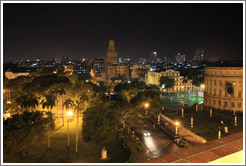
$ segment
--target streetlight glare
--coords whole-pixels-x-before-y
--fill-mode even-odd
[[[145,108],[147,108],[149,107],[149,103],[145,103],[144,107],[145,105]]]
[[[72,116],[73,112],[72,114],[72,111],[68,111],[67,114],[68,116]]]
[[[179,126],[179,122],[174,123],[177,125],[175,126]]]

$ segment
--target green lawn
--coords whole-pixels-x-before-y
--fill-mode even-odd
[[[79,128],[79,136],[78,151],[77,155],[75,152],[76,124],[76,120],[75,119],[71,122],[69,122],[70,143],[69,150],[67,147],[67,124],[66,122],[63,128],[61,122],[60,124],[56,123],[56,128],[62,127],[51,135],[51,149],[47,151],[47,141],[46,137],[42,143],[41,141],[39,146],[29,152],[27,157],[23,159],[18,158],[9,160],[6,155],[4,162],[37,163],[69,163],[67,162],[74,163],[104,163],[100,160],[101,154],[101,149],[91,143],[83,142],[81,134],[81,119],[78,126]],[[120,143],[116,143],[108,152],[108,156],[112,159],[106,162],[124,162],[128,160],[130,156],[130,152],[128,149],[124,149]]]
[[[182,103],[183,101],[185,105],[189,106],[199,103],[203,101],[203,97],[191,96],[189,97],[188,93],[183,92],[174,92],[170,93],[170,96],[172,96],[172,100],[171,100],[168,94],[169,93],[164,93],[165,96],[162,99],[162,104],[168,109],[173,109],[182,107]],[[178,97],[178,93],[179,93],[179,99]],[[193,94],[194,96],[194,93]]]
[[[218,133],[220,127],[221,131],[222,137],[233,133],[238,132],[243,130],[243,121],[238,119],[238,125],[234,127],[234,121],[232,120],[228,120],[222,119],[224,123],[225,124],[221,124],[221,119],[216,118],[214,117],[210,117],[208,111],[199,112],[195,112],[195,108],[194,106],[192,110],[185,110],[184,117],[183,119],[181,116],[181,111],[178,113],[169,114],[170,118],[179,120],[184,126],[192,131],[198,135],[209,141],[209,140],[213,140],[218,138]],[[229,129],[229,133],[224,133],[224,128],[226,125]],[[193,128],[191,128],[191,118],[193,115]]]

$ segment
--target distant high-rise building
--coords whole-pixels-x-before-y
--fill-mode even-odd
[[[183,54],[178,53],[175,57],[175,59],[176,61],[181,63],[185,62],[186,58],[185,60],[185,54],[181,55]]]
[[[158,57],[158,55],[156,51],[155,51],[151,53],[151,59],[154,61],[156,61]]]
[[[195,52],[194,60],[196,61],[200,61],[204,60],[204,56],[205,52],[203,49],[197,49]]]
[[[92,68],[91,73],[93,77],[99,77],[103,76],[103,74],[105,70],[105,60],[103,59],[94,59],[92,63]]]
[[[169,61],[168,60],[167,57],[164,57],[163,60],[165,62]]]

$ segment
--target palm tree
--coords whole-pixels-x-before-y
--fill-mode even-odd
[[[17,98],[16,101],[18,104],[19,106],[20,104],[21,108],[26,108],[26,112],[27,110],[27,109],[32,107],[33,108],[34,108],[39,105],[38,101],[38,97],[37,97],[33,94],[30,93],[23,95]]]
[[[62,95],[62,104],[63,102],[63,95],[67,93],[66,92],[64,88],[60,87],[56,87],[52,90],[53,94],[54,92],[56,96],[57,108],[57,112],[58,122],[59,124],[59,118],[60,120],[59,116],[58,101],[58,95]],[[63,120],[64,122],[64,117],[63,112],[64,114],[63,109],[63,104],[62,106],[62,110]]]
[[[85,111],[84,108],[85,102],[89,100],[88,96],[86,95],[88,94],[82,94],[79,99],[83,104],[83,113]]]
[[[204,82],[203,77],[194,76],[192,79],[192,84],[196,86],[197,88],[197,100],[198,98],[199,86]]]
[[[70,107],[74,106],[74,101],[69,98],[62,104],[66,107],[67,111]]]
[[[46,94],[44,94],[45,99],[41,101],[42,107],[44,110],[45,106],[48,110],[48,111],[52,112],[51,111],[55,105],[55,102],[56,98],[53,92]]]

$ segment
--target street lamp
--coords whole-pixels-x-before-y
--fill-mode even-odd
[[[175,124],[176,128],[175,126],[175,135],[178,135],[178,126],[181,124],[177,121]]]
[[[68,117],[69,116],[73,116],[71,115],[73,114],[71,110],[67,112]]]
[[[73,114],[71,110],[70,109],[67,113],[67,145],[69,148],[69,116],[73,116],[71,115]]]
[[[145,103],[144,106],[146,110],[145,115],[147,115],[147,110],[149,107],[149,103]]]

